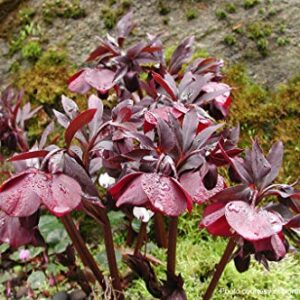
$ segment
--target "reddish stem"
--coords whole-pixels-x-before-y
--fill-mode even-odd
[[[154,217],[154,220],[155,234],[158,245],[159,246],[163,248],[167,248],[168,245],[167,238],[166,230],[165,230],[163,217],[160,213],[156,213]]]
[[[207,300],[211,299],[212,296],[217,285],[226,266],[230,259],[235,247],[235,243],[233,239],[230,239],[219,263],[217,264],[215,272],[211,281],[203,297],[203,300]]]
[[[82,237],[76,227],[70,215],[67,215],[60,218],[73,243],[73,244],[81,259],[83,264],[91,270],[104,291],[108,290],[107,289],[106,282],[103,274],[98,267],[98,266],[86,245]]]
[[[145,239],[147,232],[147,223],[143,222],[142,221],[140,228],[137,239],[134,251],[134,255],[138,255]]]
[[[170,218],[169,227],[168,246],[167,257],[167,270],[168,274],[170,274],[175,275],[176,263],[176,253],[177,235],[178,217],[172,217]]]

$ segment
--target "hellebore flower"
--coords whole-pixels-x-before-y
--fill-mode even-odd
[[[199,170],[198,172],[186,172],[181,176],[179,182],[180,180],[181,185],[187,190],[192,197],[194,202],[200,204],[201,204],[205,202],[213,196],[225,188],[225,183],[223,177],[219,175],[217,177],[217,182],[214,188],[209,190],[204,186],[203,181],[200,175],[200,174]]]
[[[29,259],[30,259],[30,251],[26,249],[21,249],[19,253],[19,258],[20,260],[25,262],[26,261]]]
[[[183,213],[186,209],[191,211],[192,207],[192,198],[179,183],[174,178],[165,176],[155,173],[148,173],[136,172],[123,177],[118,183],[109,189],[109,192],[117,202],[116,204],[118,207],[125,204],[129,204],[135,206],[145,206],[153,211],[157,211],[169,216],[178,216]]]
[[[37,211],[41,204],[44,204],[50,212],[59,217],[63,216],[79,206],[81,202],[81,187],[74,179],[66,175],[59,173],[55,174],[51,174],[35,169],[31,168],[10,178],[1,185],[0,190],[0,209],[10,216],[19,217],[25,217],[31,215]]]
[[[107,174],[109,173],[105,173],[100,175],[98,181],[100,185],[101,186],[105,188],[107,188],[113,185],[115,182],[116,181],[115,178],[112,177]]]
[[[115,73],[109,69],[93,68],[95,69],[88,68],[81,70],[75,74],[69,79],[68,84],[69,89],[73,92],[81,94],[86,94],[91,88],[95,88],[101,94],[106,94],[114,85],[113,81],[114,79]]]
[[[148,223],[151,218],[154,214],[153,212],[143,207],[134,207],[133,210],[133,215],[139,220],[145,223]]]

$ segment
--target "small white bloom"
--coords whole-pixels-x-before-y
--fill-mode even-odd
[[[149,222],[149,221],[154,214],[151,210],[147,210],[146,208],[142,207],[134,207],[133,211],[133,215],[139,220],[145,223]]]
[[[107,188],[114,184],[116,180],[114,180],[116,179],[110,176],[106,173],[100,175],[98,181],[101,186],[105,188]]]

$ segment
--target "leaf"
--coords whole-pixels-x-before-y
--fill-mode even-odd
[[[118,41],[119,46],[122,47],[124,39],[126,38],[135,26],[134,22],[133,21],[133,13],[134,12],[130,11],[119,20],[116,26],[116,30]]]
[[[89,124],[89,127],[91,134],[90,133],[91,138],[95,134],[102,123],[103,109],[103,103],[100,98],[99,98],[95,95],[91,95],[88,100],[88,108],[91,109],[97,109],[95,115]]]
[[[224,124],[217,124],[208,127],[202,130],[195,138],[193,144],[193,149],[201,149],[204,144],[205,146],[205,144],[213,134],[214,133],[220,128],[224,126]]]
[[[89,123],[93,118],[97,110],[95,109],[89,109],[81,113],[75,118],[71,121],[65,132],[65,142],[66,140],[67,147],[69,147],[72,140],[77,131],[81,129],[81,128]]]
[[[43,149],[46,143],[47,139],[49,135],[54,129],[54,122],[52,122],[54,121],[50,122],[43,132],[39,143],[39,148],[42,149]]]
[[[35,271],[31,273],[27,279],[27,282],[33,290],[35,290],[44,289],[47,283],[46,281],[46,277],[44,273],[45,272],[39,271]]]
[[[194,140],[196,136],[198,125],[199,124],[198,119],[198,115],[196,110],[194,109],[192,109],[186,113],[183,120],[182,130],[184,134],[183,135],[183,150],[186,151],[189,149]]]
[[[34,151],[31,151],[18,154],[13,156],[8,159],[9,162],[14,161],[30,159],[35,158],[42,158],[46,156],[49,152],[50,151],[44,150],[38,150]]]
[[[281,167],[284,153],[283,145],[284,144],[280,141],[273,145],[268,154],[267,159],[271,167],[271,169],[268,175],[264,178],[263,182],[262,187],[263,188],[272,183],[276,178],[277,177]]]
[[[253,175],[254,175],[255,183],[258,186],[260,186],[265,177],[270,173],[271,169],[271,167],[269,163],[265,157],[262,151],[256,140],[253,144],[251,154],[251,163]]]
[[[251,241],[255,241],[270,237],[282,231],[283,219],[276,213],[270,212],[266,210],[255,208],[243,201],[232,201],[227,204],[225,208],[225,214],[227,221],[232,228],[241,236],[247,240]]]
[[[76,103],[74,101],[63,95],[62,96],[62,100],[61,100],[63,108],[65,112],[70,119],[72,119],[76,117],[78,113],[78,107]]]
[[[188,37],[183,40],[175,50],[172,55],[170,60],[169,69],[170,74],[175,74],[179,72],[183,64],[187,62],[190,59],[192,55],[192,46],[194,42],[194,37]]]
[[[166,122],[160,118],[158,118],[157,130],[159,138],[159,148],[165,153],[166,153],[172,150],[175,145],[175,138],[173,132]]]
[[[176,96],[177,92],[172,85],[172,84],[163,78],[160,74],[153,72],[152,73],[153,79],[167,92],[172,99],[173,100],[175,101],[177,98]]]

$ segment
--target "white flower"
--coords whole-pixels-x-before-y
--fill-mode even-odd
[[[114,180],[116,179],[110,176],[106,173],[100,175],[98,181],[101,186],[105,188],[107,188],[114,184],[116,180]]]
[[[149,222],[149,221],[154,214],[151,210],[147,210],[146,208],[142,207],[134,207],[133,211],[133,215],[139,220],[145,223]]]

